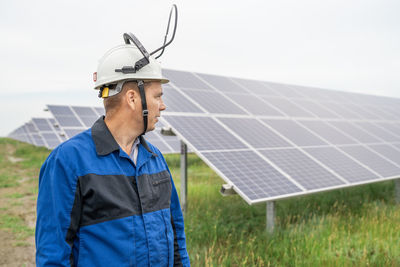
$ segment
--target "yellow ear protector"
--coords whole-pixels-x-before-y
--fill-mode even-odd
[[[109,95],[109,87],[104,87],[102,91],[101,92],[101,97],[103,98],[107,98]]]

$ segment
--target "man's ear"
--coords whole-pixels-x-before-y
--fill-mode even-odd
[[[126,102],[132,109],[136,109],[137,108],[136,105],[138,104],[137,101],[137,92],[135,90],[131,89],[129,91],[128,89],[125,95],[125,98]]]

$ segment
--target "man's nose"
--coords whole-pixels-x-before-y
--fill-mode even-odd
[[[161,100],[161,105],[160,103],[159,110],[161,111],[165,110],[167,108],[164,102]]]

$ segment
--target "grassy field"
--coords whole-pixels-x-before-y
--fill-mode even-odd
[[[239,196],[223,197],[218,192],[223,181],[195,155],[189,155],[188,211],[185,218],[187,241],[192,266],[400,266],[400,206],[394,203],[394,185],[392,181],[323,193],[276,202],[276,223],[278,227],[272,235],[265,232],[265,204],[249,206]],[[48,154],[48,150],[3,138],[0,142],[0,210],[0,236],[2,243],[0,250],[0,265],[9,266],[29,266],[33,264],[34,246],[33,242],[38,172],[41,164]],[[175,183],[179,191],[179,155],[168,155],[166,158],[174,177]]]

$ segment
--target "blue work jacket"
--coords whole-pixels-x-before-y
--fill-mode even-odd
[[[186,245],[183,218],[178,197],[171,175],[164,158],[158,149],[140,137],[136,166],[131,159],[118,145],[101,117],[92,127],[65,142],[52,151],[40,170],[38,198],[37,202],[36,245],[36,266],[190,266]]]

